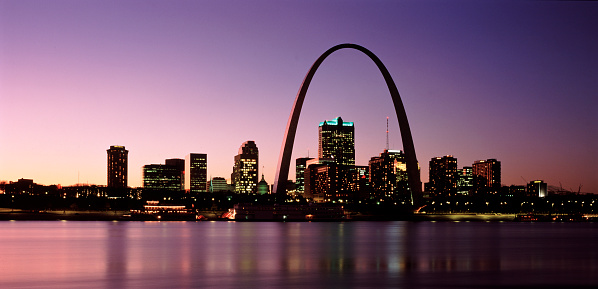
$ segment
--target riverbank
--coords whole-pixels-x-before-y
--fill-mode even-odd
[[[65,210],[32,211],[6,208],[0,208],[0,220],[46,220],[50,221],[55,220],[90,221],[122,221],[131,220],[125,216],[130,214],[130,211],[87,211]],[[197,213],[207,218],[207,220],[217,220],[224,211],[201,211]]]
[[[567,221],[594,221],[598,220],[598,216],[591,215],[590,218],[557,218],[557,221],[550,218],[539,218],[532,220],[518,218],[518,214],[479,214],[471,213],[465,214],[454,213],[448,214],[406,214],[390,216],[384,215],[373,215],[351,214],[350,219],[340,220],[338,221],[412,221],[459,222],[500,222],[523,221],[556,221],[560,222]],[[82,221],[125,221],[140,220],[128,217],[131,211],[86,211],[64,210],[33,211],[5,208],[0,208],[0,221],[21,220],[30,220],[55,221],[59,220]],[[198,211],[198,214],[203,216],[202,220],[215,221],[230,221],[232,220],[220,218],[225,211]]]
[[[128,211],[87,211],[65,210],[31,211],[6,208],[0,208],[0,220],[65,220],[88,221],[122,221],[129,219],[125,216],[131,213]],[[395,220],[418,221],[513,221],[517,215],[511,214],[419,214],[396,216],[362,215],[353,215],[350,221],[386,221]],[[224,211],[201,211],[197,213],[204,216],[206,220],[221,220],[220,217]]]

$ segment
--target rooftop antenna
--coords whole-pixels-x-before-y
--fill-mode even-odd
[[[386,122],[386,149],[388,152],[389,148],[389,135],[388,122],[389,118],[387,115]]]

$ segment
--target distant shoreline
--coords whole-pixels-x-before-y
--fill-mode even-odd
[[[534,220],[517,220],[517,217],[525,214],[502,214],[498,213],[490,214],[462,213],[436,213],[434,214],[386,215],[362,215],[360,214],[352,215],[350,219],[328,220],[309,220],[319,222],[352,222],[401,221],[424,222],[513,222],[520,221],[527,222],[531,221],[536,222],[549,222],[553,220],[547,219],[545,215],[536,215],[539,217]],[[64,210],[40,211],[36,212],[25,210],[5,208],[0,208],[0,221],[143,221],[145,220],[127,218],[131,211],[86,211]],[[225,211],[199,211],[198,214],[204,216],[204,221],[228,221],[251,222],[259,222],[280,221],[278,220],[232,220],[219,218]],[[304,222],[308,220],[284,220],[288,222]],[[581,219],[561,220],[560,221],[585,221]],[[161,221],[182,221],[180,220],[158,220]],[[589,221],[597,221],[595,217]]]
[[[20,220],[57,221],[65,220],[80,221],[128,221],[125,216],[131,212],[128,211],[85,211],[63,210],[43,211],[35,212],[16,209],[4,208],[0,208],[0,221]],[[407,216],[365,215],[354,215],[350,220],[337,220],[340,221],[454,221],[452,222],[462,221],[466,222],[471,221],[514,221],[516,214],[415,214]],[[217,211],[201,211],[197,213],[205,216],[209,221],[220,220],[225,220],[218,217],[224,212]]]

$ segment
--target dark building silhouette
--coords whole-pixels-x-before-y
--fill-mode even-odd
[[[340,165],[351,166],[355,165],[355,154],[354,131],[354,122],[344,122],[341,117],[337,117],[336,119],[323,121],[319,125],[319,140],[318,157],[321,159],[334,159],[335,162]]]
[[[180,177],[180,190],[184,190],[185,188],[185,160],[183,159],[174,158],[172,159],[166,159],[165,161],[165,165],[168,166],[174,167],[179,171]]]
[[[156,190],[181,191],[181,177],[180,168],[176,166],[161,164],[152,164],[143,166],[143,189]]]
[[[455,195],[457,190],[457,159],[450,155],[432,158],[429,163],[429,184],[428,186],[429,192],[439,196],[448,196]]]
[[[126,150],[124,146],[111,146],[107,151],[108,160],[107,161],[107,187],[112,188],[126,188],[128,184],[127,185],[128,163],[128,150]]]
[[[245,141],[239,149],[239,153],[234,158],[234,163],[233,172],[231,175],[231,181],[234,185],[235,191],[237,193],[257,193],[258,175],[258,158],[259,156],[258,149],[254,141]]]
[[[313,159],[314,158],[305,157],[303,158],[297,158],[296,161],[296,193],[300,195],[304,194],[304,173],[307,166],[306,162]]]
[[[473,174],[474,178],[474,185],[477,192],[487,192],[496,193],[500,191],[501,183],[501,163],[495,159],[490,159],[486,160],[481,160],[475,161],[472,167]]]
[[[501,188],[504,190],[502,191],[506,190],[506,192],[502,195],[505,197],[521,197],[525,196],[526,192],[526,187],[522,185],[512,185],[510,186]]]
[[[372,157],[369,162],[369,183],[374,197],[390,197],[406,191],[408,187],[405,157],[404,153],[399,150],[385,150],[377,157]]]
[[[191,153],[186,156],[185,169],[185,189],[191,192],[205,192],[208,190],[207,185],[207,154]]]

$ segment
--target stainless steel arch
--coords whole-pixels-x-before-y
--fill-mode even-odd
[[[290,161],[299,118],[304,99],[310,83],[316,71],[321,64],[329,55],[338,50],[348,48],[355,49],[364,53],[375,63],[385,79],[387,85],[394,104],[395,110],[399,124],[406,161],[408,180],[412,195],[412,202],[419,205],[422,195],[421,180],[411,132],[403,104],[395,84],[390,74],[384,65],[377,56],[367,49],[359,45],[347,43],[337,45],[329,49],[318,58],[311,67],[305,77],[295,100],[287,125],[284,138],[280,153],[277,172],[275,177],[274,188],[279,202],[283,201],[286,194],[286,183],[288,176]]]

